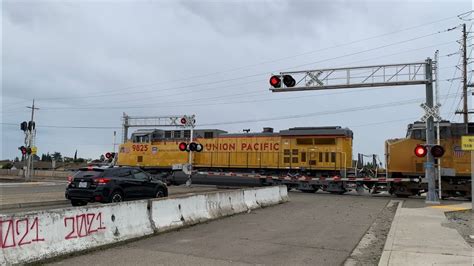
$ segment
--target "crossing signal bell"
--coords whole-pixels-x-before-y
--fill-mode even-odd
[[[430,152],[434,158],[439,158],[443,156],[445,152],[444,148],[442,146],[438,145],[435,145],[430,148],[429,149]],[[426,146],[422,145],[417,145],[414,151],[416,156],[420,158],[425,157],[428,152],[428,149]]]
[[[180,142],[182,143],[179,143],[178,147],[180,151],[188,151],[201,152],[203,149],[203,145],[198,143],[192,142],[188,144],[184,142]]]
[[[296,82],[294,78],[290,75],[284,75],[280,76],[276,75],[273,75],[270,79],[270,85],[275,88],[280,88],[281,86],[282,78],[283,80],[283,84],[287,87],[294,87],[296,84]]]

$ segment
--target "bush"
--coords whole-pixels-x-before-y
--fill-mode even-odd
[[[4,165],[3,164],[2,169],[10,169],[14,166],[13,165],[12,163],[8,163]]]

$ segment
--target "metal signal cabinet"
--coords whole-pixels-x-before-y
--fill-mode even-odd
[[[197,168],[270,170],[301,170],[318,172],[322,174],[338,172],[351,167],[352,163],[352,142],[353,134],[350,129],[338,127],[306,127],[302,128],[292,128],[275,133],[267,127],[262,133],[227,134],[220,130],[196,130],[195,141],[203,145],[204,151],[193,153],[193,166]],[[156,130],[148,132],[141,132],[148,134],[148,138],[137,138],[138,134],[133,135],[131,140],[121,145],[119,150],[118,165],[132,165],[147,168],[170,168],[174,164],[187,163],[188,153],[179,151],[178,146],[181,141],[187,141],[182,138],[168,138],[161,137],[161,131],[155,139],[150,135],[157,134]]]

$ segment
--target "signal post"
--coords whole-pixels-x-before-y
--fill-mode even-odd
[[[190,128],[190,136],[189,143],[180,143],[177,148],[182,151],[189,151],[188,159],[188,163],[184,165],[173,165],[173,170],[182,170],[188,174],[188,181],[185,183],[189,186],[191,185],[192,163],[192,152],[196,151],[198,152],[202,151],[203,147],[202,144],[194,143],[193,139],[195,123],[195,115],[187,115],[165,116],[145,116],[133,117],[126,115],[128,114],[123,113],[123,117],[122,132],[123,143],[127,142],[128,136],[128,129],[131,127],[175,127]]]

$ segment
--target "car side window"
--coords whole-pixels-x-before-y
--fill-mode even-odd
[[[132,175],[130,170],[128,169],[123,169],[118,173],[118,177],[121,178],[133,178],[133,175]]]
[[[143,172],[136,169],[132,170],[133,175],[134,173],[135,179],[142,180],[147,180],[148,178],[147,174]]]

